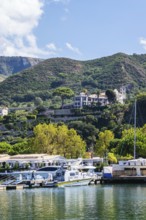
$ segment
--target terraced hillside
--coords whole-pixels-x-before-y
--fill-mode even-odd
[[[54,89],[61,86],[66,86],[72,88],[76,94],[82,90],[82,89],[86,89],[91,92],[96,92],[97,89],[102,90],[118,88],[123,85],[127,86],[127,91],[132,92],[132,90],[145,90],[146,80],[146,55],[128,55],[120,53],[114,55],[97,59],[86,61],[79,61],[66,58],[54,58],[45,60],[30,68],[22,71],[21,73],[15,74],[7,78],[7,79],[0,83],[0,102],[6,101],[11,103],[14,101],[18,102],[21,101],[31,101],[36,97],[40,97],[45,100],[46,99],[51,99]]]

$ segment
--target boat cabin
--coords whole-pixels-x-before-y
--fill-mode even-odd
[[[53,180],[63,181],[64,180],[64,176],[65,170],[63,167],[64,166],[57,166],[53,165],[55,166],[49,166],[43,167],[38,169],[37,171],[43,171],[47,172],[51,174],[53,178]]]

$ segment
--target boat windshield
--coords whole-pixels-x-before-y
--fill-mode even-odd
[[[43,167],[45,168],[40,168],[39,171],[56,171],[60,168],[56,167]]]
[[[74,176],[80,174],[77,172],[70,172],[70,176]]]

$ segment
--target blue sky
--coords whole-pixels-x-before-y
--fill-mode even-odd
[[[98,58],[111,55],[120,52],[131,54],[135,53],[140,54],[146,53],[146,0],[67,0],[0,0],[0,56],[24,56],[45,58],[60,57],[66,57],[78,60],[86,60]]]

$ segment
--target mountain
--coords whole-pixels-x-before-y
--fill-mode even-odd
[[[25,69],[33,66],[37,64],[41,61],[43,60],[37,58],[21,57],[8,57],[0,56],[0,77],[5,76],[9,76],[13,74],[21,71]]]
[[[48,59],[38,63],[38,64],[17,74],[14,74],[2,82],[0,84],[0,100],[1,104],[3,101],[10,102],[17,101],[15,102],[29,101],[34,100],[35,97],[40,97],[45,100],[46,99],[53,99],[52,92],[56,87],[65,86],[69,87],[74,90],[75,93],[79,93],[81,91],[85,88],[90,92],[95,92],[99,89],[102,90],[118,88],[123,85],[127,87],[127,91],[132,92],[132,90],[145,90],[146,80],[146,54],[138,55],[136,54],[130,55],[119,53],[113,55],[97,59],[85,61],[79,61],[66,58],[54,58]]]

